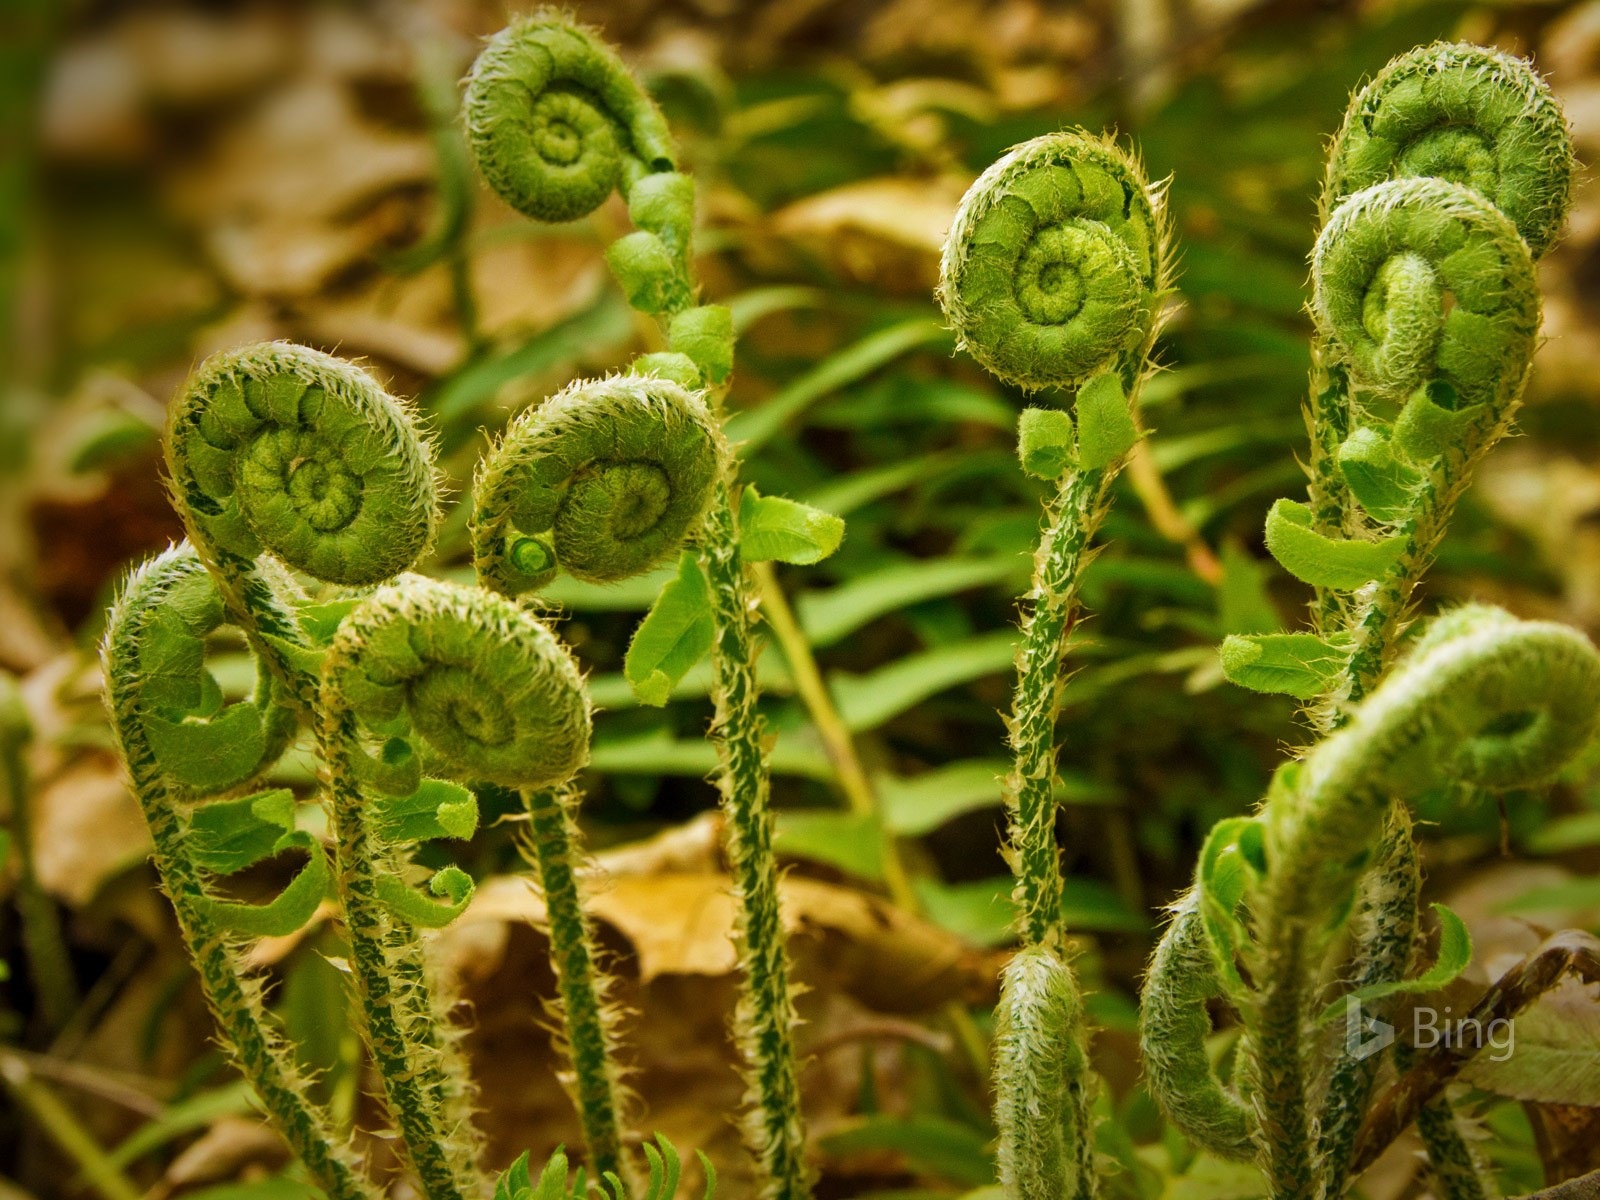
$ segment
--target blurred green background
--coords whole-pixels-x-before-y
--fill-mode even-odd
[[[1187,882],[1203,831],[1254,803],[1286,748],[1305,740],[1290,702],[1226,686],[1213,651],[1223,634],[1296,627],[1307,596],[1260,549],[1264,509],[1303,486],[1307,274],[1323,148],[1353,87],[1396,53],[1435,38],[1467,38],[1533,56],[1566,105],[1583,159],[1600,144],[1600,4],[1317,3],[1177,0],[1071,4],[1024,0],[584,0],[575,11],[621,47],[666,108],[701,188],[700,268],[709,298],[732,306],[742,335],[731,405],[750,481],[846,516],[845,545],[821,566],[771,578],[763,677],[805,1010],[806,1091],[826,1196],[954,1195],[990,1184],[983,1080],[947,1014],[955,1005],[984,1018],[1009,934],[999,788],[1012,644],[1043,492],[1012,455],[1019,397],[955,354],[932,297],[943,233],[967,183],[1010,144],[1069,123],[1119,130],[1169,184],[1182,272],[1143,417],[1155,434],[1123,481],[1091,584],[1060,728],[1069,919],[1083,940],[1117,1196],[1247,1196],[1252,1183],[1186,1151],[1139,1092],[1132,998],[1163,907]],[[41,882],[63,913],[83,1001],[65,1030],[43,1033],[24,969],[0,986],[0,1073],[17,1101],[0,1112],[1,1197],[102,1195],[41,1131],[38,1096],[61,1102],[119,1174],[158,1195],[303,1196],[206,1038],[204,1012],[145,857],[144,831],[109,753],[93,649],[114,582],[129,563],[181,534],[162,487],[157,441],[167,400],[210,351],[280,336],[361,359],[429,416],[457,500],[490,433],[574,377],[617,369],[652,343],[607,276],[599,251],[627,220],[618,200],[587,221],[553,228],[522,221],[475,184],[454,124],[457,78],[512,8],[476,0],[201,5],[15,0],[0,15],[0,259],[6,310],[0,421],[0,665],[22,677],[36,735],[27,757]],[[556,585],[601,712],[585,816],[611,886],[596,903],[636,1020],[640,1087],[655,1127],[716,1157],[736,1198],[742,1173],[728,1116],[738,1097],[722,1026],[732,991],[702,666],[664,711],[636,707],[619,673],[628,635],[663,579],[610,588]],[[1600,630],[1600,193],[1582,177],[1567,241],[1542,264],[1546,330],[1519,436],[1494,451],[1426,584],[1429,605],[1469,596]],[[453,853],[483,884],[474,913],[440,942],[458,973],[496,1161],[573,1138],[539,1004],[551,981],[518,872],[509,798],[489,796],[485,832]],[[1522,945],[1522,919],[1594,928],[1600,920],[1600,782],[1592,762],[1552,791],[1473,809],[1442,795],[1426,813],[1430,900],[1447,898],[1475,927],[1481,972]],[[284,1018],[334,1103],[360,1123],[371,1117],[342,1004],[336,931],[322,927],[261,954]],[[1502,1140],[1508,1189],[1539,1186],[1541,1162],[1600,1142],[1581,1104],[1567,1145],[1547,1104],[1508,1089],[1474,1098]],[[465,512],[455,506],[430,571],[466,574]],[[1373,1176],[1373,1197],[1416,1195],[1415,1164],[1402,1152]],[[244,655],[222,647],[222,682],[248,687]],[[0,956],[18,962],[17,921],[0,909]],[[309,792],[315,767],[302,753],[280,771]]]

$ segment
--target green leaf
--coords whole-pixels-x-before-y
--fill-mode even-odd
[[[468,788],[450,781],[424,778],[413,793],[402,797],[384,797],[372,799],[375,821],[383,837],[388,841],[400,843],[439,839],[469,839],[477,829],[478,811],[476,798]]]
[[[834,671],[829,680],[841,717],[852,732],[874,729],[930,696],[954,686],[1010,670],[1014,657],[1017,634],[1008,628],[902,658],[867,674],[853,675]]]
[[[729,441],[741,445],[747,458],[815,402],[874,371],[907,352],[926,346],[949,345],[954,339],[940,322],[918,317],[872,333],[831,356],[755,408],[733,415],[726,427]]]
[[[797,614],[802,627],[814,647],[829,646],[881,616],[916,603],[988,585],[1025,579],[1029,570],[1025,557],[949,558],[920,560],[869,571],[826,591],[803,592],[796,601]]]
[[[599,772],[615,774],[705,777],[718,769],[719,761],[715,747],[704,738],[675,739],[667,729],[652,729],[624,736],[597,736],[591,754],[590,768]],[[768,757],[773,774],[799,776],[823,782],[834,780],[834,769],[815,741],[794,736],[780,737]]]
[[[1277,632],[1281,627],[1281,620],[1266,587],[1267,569],[1231,537],[1222,544],[1220,554],[1223,574],[1218,593],[1218,614],[1222,632],[1226,634],[1259,634]]]
[[[1330,1003],[1321,1014],[1319,1021],[1325,1024],[1344,1015],[1351,996],[1362,1004],[1397,994],[1425,994],[1443,988],[1458,978],[1472,959],[1472,943],[1469,931],[1460,917],[1443,904],[1436,903],[1431,906],[1440,923],[1440,939],[1438,953],[1431,967],[1415,979],[1375,983],[1358,989]]]
[[[932,1175],[964,1186],[977,1186],[994,1181],[993,1163],[988,1147],[988,1135],[968,1125],[938,1116],[899,1117],[887,1114],[876,1114],[851,1121],[842,1129],[819,1139],[822,1150],[833,1156],[878,1151],[898,1152],[912,1170]]]
[[[1015,881],[1009,876],[952,884],[929,879],[917,880],[915,888],[929,919],[977,946],[996,947],[1014,941],[1016,909],[1010,900]],[[1116,891],[1095,879],[1069,878],[1064,881],[1061,914],[1067,929],[1091,932],[1140,932],[1149,928],[1146,916],[1133,910]]]
[[[496,1183],[494,1200],[528,1200],[532,1195],[532,1185],[529,1172],[530,1151],[524,1151],[501,1175]],[[565,1173],[563,1160],[563,1177]]]
[[[266,750],[266,734],[261,711],[253,703],[241,702],[229,706],[208,719],[169,720],[152,712],[145,715],[144,726],[152,752],[164,772],[182,785],[195,788],[217,788],[246,778],[256,769]]]
[[[322,646],[307,646],[300,643],[271,633],[261,632],[260,636],[297,671],[313,677],[320,676],[321,667],[326,654],[326,648]]]
[[[253,1087],[246,1080],[238,1080],[172,1102],[115,1146],[107,1155],[108,1162],[120,1171],[184,1134],[208,1127],[223,1117],[247,1115],[255,1104]]]
[[[1350,651],[1335,642],[1304,633],[1243,635],[1230,635],[1219,648],[1223,674],[1233,683],[1257,692],[1285,694],[1301,699],[1311,699],[1321,694],[1347,665]]]
[[[1393,449],[1410,461],[1421,465],[1443,454],[1447,449],[1464,444],[1472,428],[1484,415],[1484,405],[1474,405],[1458,411],[1451,406],[1456,396],[1450,386],[1435,382],[1423,386],[1410,396],[1394,423],[1392,435]]]
[[[1003,780],[1013,764],[1008,759],[964,759],[908,777],[880,775],[875,780],[886,827],[900,836],[919,836],[930,833],[950,820],[965,813],[996,807],[1004,800]],[[1068,804],[1103,805],[1118,801],[1117,791],[1088,776],[1069,772],[1058,773],[1056,799]]]
[[[362,596],[349,596],[325,602],[305,605],[298,610],[299,621],[308,635],[320,645],[326,646],[330,643],[343,620],[361,602]]]
[[[307,833],[295,832],[284,835],[274,850],[301,849],[308,855],[306,864],[277,896],[265,904],[258,904],[218,900],[207,896],[198,897],[197,902],[218,925],[233,932],[254,937],[281,937],[297,931],[309,921],[328,892],[332,877],[322,845]]]
[[[230,800],[214,801],[196,806],[191,810],[186,843],[195,862],[204,870],[216,875],[228,875],[245,869],[277,853],[284,836],[295,829],[295,798],[287,788],[268,791]]]
[[[1382,577],[1393,568],[1405,551],[1406,541],[1401,535],[1372,541],[1333,539],[1312,529],[1312,513],[1306,505],[1287,499],[1278,499],[1269,511],[1266,523],[1266,545],[1278,562],[1294,577],[1313,586],[1346,590],[1355,589]]]
[[[1139,440],[1139,434],[1132,417],[1120,379],[1113,370],[1094,377],[1079,389],[1077,399],[1079,433],[1077,457],[1082,466],[1093,469],[1106,467],[1128,453]]]
[[[540,600],[581,611],[624,612],[645,612],[652,606],[663,588],[675,577],[674,568],[669,566],[614,583],[597,583],[578,580],[567,574],[560,575],[539,593]]]
[[[1253,1163],[1231,1161],[1203,1152],[1197,1156],[1183,1175],[1169,1178],[1159,1200],[1264,1200],[1270,1189],[1259,1166]]]
[[[1020,413],[1018,424],[1018,455],[1024,471],[1038,478],[1050,480],[1059,478],[1074,463],[1074,436],[1073,423],[1069,414],[1059,409],[1027,408]]]
[[[837,549],[844,537],[844,523],[841,518],[787,498],[759,496],[754,486],[746,486],[741,499],[739,517],[739,546],[744,559],[750,562],[775,560],[797,565],[810,565],[825,559]]]
[[[883,831],[875,815],[829,811],[789,811],[777,814],[775,845],[778,854],[823,863],[865,880],[878,881],[884,877],[883,854]]]
[[[633,692],[642,703],[659,707],[667,703],[675,686],[711,649],[715,630],[708,583],[693,552],[685,551],[680,557],[677,576],[663,588],[657,600],[635,632],[626,655],[624,673]]]
[[[444,904],[431,901],[396,876],[386,874],[378,876],[376,891],[378,900],[397,918],[418,927],[435,929],[445,927],[465,911],[475,893],[475,886],[470,876],[458,867],[448,866],[434,874],[428,887],[433,896],[443,898]]]
[[[1382,431],[1366,427],[1355,430],[1339,448],[1337,457],[1340,471],[1352,494],[1371,516],[1380,521],[1391,522],[1403,519],[1411,506],[1417,486],[1422,482],[1422,475],[1396,459],[1389,437]]]
[[[1236,911],[1253,876],[1252,856],[1244,848],[1247,832],[1253,830],[1257,840],[1262,830],[1253,818],[1235,817],[1218,822],[1207,837],[1197,870],[1196,885],[1200,895],[1202,919],[1214,960],[1225,989],[1237,999],[1247,991],[1237,965],[1237,955],[1248,937]]]

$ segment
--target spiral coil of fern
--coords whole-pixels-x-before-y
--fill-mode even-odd
[[[317,737],[329,770],[328,799],[337,834],[339,881],[369,1046],[384,1082],[387,1104],[417,1175],[432,1200],[452,1200],[477,1194],[462,1067],[447,1060],[451,1048],[432,1032],[442,1024],[415,948],[417,924],[442,924],[467,905],[471,881],[451,867],[435,876],[431,890],[448,901],[437,905],[400,883],[401,847],[384,826],[382,798],[415,794],[425,756],[459,778],[538,788],[570,777],[587,759],[590,715],[577,667],[556,637],[531,614],[492,592],[405,575],[363,600],[342,622],[324,660]]]
[[[627,375],[578,382],[515,419],[481,464],[473,489],[472,544],[480,584],[512,596],[545,586],[561,570],[591,582],[612,582],[645,572],[671,557],[702,520],[715,483],[726,468],[727,452],[721,429],[701,399],[674,382],[649,376]]]
[[[547,13],[493,38],[469,82],[466,123],[469,141],[487,182],[512,206],[539,219],[568,219],[579,214],[576,203],[548,206],[541,196],[543,167],[528,135],[531,100],[556,73],[548,45],[558,40],[573,56],[563,70],[586,79],[604,79],[604,87],[581,83],[564,90],[603,96],[601,114],[624,151],[623,170],[609,186],[624,190],[634,230],[608,247],[606,257],[631,306],[658,319],[671,353],[647,356],[638,366],[709,386],[709,405],[720,420],[721,391],[732,371],[734,335],[730,311],[721,305],[697,305],[690,253],[694,218],[694,182],[674,169],[676,154],[649,96],[597,37]],[[701,568],[707,580],[713,616],[713,732],[722,766],[720,780],[738,907],[737,935],[743,979],[735,1025],[747,1083],[747,1112],[740,1126],[760,1171],[760,1194],[768,1200],[802,1200],[811,1193],[803,1139],[793,1031],[796,1021],[777,893],[777,872],[768,802],[769,778],[754,668],[752,581],[741,554],[732,464],[716,481],[700,538]],[[590,209],[607,195],[597,185],[583,192]],[[515,159],[525,170],[502,167]]]
[[[1540,302],[1532,261],[1512,222],[1472,190],[1440,180],[1423,178],[1380,183],[1350,198],[1334,213],[1313,254],[1314,309],[1322,334],[1348,359],[1352,375],[1376,394],[1407,399],[1389,438],[1422,475],[1394,529],[1403,542],[1395,564],[1353,613],[1354,648],[1348,670],[1348,699],[1359,700],[1381,675],[1414,590],[1479,459],[1507,430],[1520,398],[1539,328]]]
[[[310,1100],[311,1083],[268,1016],[260,987],[243,964],[243,942],[253,935],[290,932],[308,919],[327,888],[324,850],[303,834],[295,834],[287,811],[267,831],[266,854],[293,847],[309,854],[308,864],[279,899],[260,907],[218,900],[211,893],[197,825],[208,807],[245,808],[251,799],[187,808],[184,803],[241,787],[281,755],[294,729],[293,711],[281,704],[271,676],[263,676],[253,698],[221,708],[216,684],[203,665],[205,637],[225,621],[223,601],[195,550],[184,544],[140,566],[124,583],[110,614],[102,652],[112,730],[152,837],[154,860],[194,961],[223,1046],[293,1150],[334,1200],[375,1200],[380,1195],[328,1113]]]
[[[594,582],[615,582],[642,573],[675,554],[698,525],[727,466],[727,449],[719,426],[699,396],[668,379],[633,374],[574,384],[516,419],[482,462],[474,483],[471,532],[478,583],[508,596],[539,589],[561,570]],[[545,895],[567,1052],[573,1064],[573,1097],[584,1129],[591,1165],[600,1178],[610,1171],[631,1180],[638,1166],[622,1152],[622,1115],[626,1098],[616,1054],[615,1019],[604,998],[610,983],[601,974],[576,875],[580,851],[576,815],[581,796],[569,786],[524,791],[533,833],[527,849]]]
[[[1439,42],[1396,57],[1352,98],[1340,130],[1331,143],[1320,207],[1324,225],[1343,202],[1359,191],[1392,178],[1441,178],[1472,189],[1512,220],[1536,260],[1553,245],[1569,209],[1575,156],[1563,113],[1546,83],[1527,62],[1495,50],[1470,44]],[[1328,536],[1357,535],[1368,526],[1339,468],[1339,449],[1367,417],[1360,379],[1352,379],[1341,350],[1320,337],[1312,349],[1315,363],[1310,400],[1312,435],[1309,500],[1318,531]],[[1319,590],[1320,632],[1331,632],[1343,618],[1342,597]]]
[[[1524,60],[1496,50],[1467,43],[1438,42],[1397,56],[1355,95],[1331,144],[1323,194],[1324,212],[1331,212],[1343,199],[1371,185],[1394,177],[1438,177],[1468,186],[1506,214],[1518,228],[1536,259],[1551,247],[1564,221],[1570,202],[1575,157],[1564,115],[1548,86]]]
[[[994,373],[1025,388],[1057,387],[1071,390],[1080,403],[1077,463],[1064,474],[1038,554],[1012,712],[1012,739],[1018,762],[1009,786],[1013,796],[1013,848],[1020,859],[1018,900],[1027,944],[1058,944],[1061,884],[1054,835],[1054,719],[1057,711],[1056,680],[1076,604],[1079,571],[1107,506],[1109,486],[1135,435],[1126,400],[1147,373],[1159,302],[1168,285],[1167,236],[1158,193],[1146,182],[1137,163],[1110,140],[1066,131],[1022,144],[990,167],[968,191],[958,210],[942,257],[940,299],[965,348]],[[1107,408],[1126,430],[1106,448],[1102,436]]]
[[[939,297],[962,346],[990,371],[1026,390],[1060,387],[1077,402],[1078,437],[1056,431],[1048,473],[1059,477],[1035,561],[1009,725],[1014,764],[1006,784],[1015,893],[1025,951],[1036,947],[1058,964],[1054,987],[1073,989],[1061,913],[1063,887],[1055,829],[1056,719],[1060,708],[1060,669],[1077,610],[1082,570],[1109,505],[1110,487],[1138,436],[1130,402],[1151,370],[1149,357],[1169,280],[1168,235],[1159,191],[1149,186],[1138,163],[1112,141],[1079,131],[1041,136],[1010,151],[981,175],[959,205],[942,257]],[[997,1096],[1026,1097],[1044,1082],[1034,1062],[1061,1063],[1076,1073],[1049,1083],[1058,1093],[1004,1106],[1006,1122],[1049,1122],[1053,1128],[1001,1127],[1014,1196],[1032,1197],[1061,1182],[1054,1194],[1094,1194],[1090,1093],[1079,1008],[1074,995],[1067,1024],[1026,1022],[1010,1028],[1038,1040],[995,1058]],[[1043,1161],[1027,1166],[1020,1159],[1053,1146],[1062,1135],[1072,1143],[1060,1154],[1060,1171]],[[1047,1115],[1063,1105],[1071,1109],[1064,1133]],[[1037,461],[1026,443],[1031,430],[1049,422],[1024,423],[1023,461]],[[1002,995],[1003,1009],[1026,1004],[1020,995]],[[1004,983],[1021,988],[1026,977],[1019,967]]]
[[[317,684],[313,649],[285,594],[291,592],[282,566],[333,584],[364,587],[391,577],[412,565],[432,544],[438,504],[431,450],[406,405],[386,393],[368,373],[331,355],[277,341],[213,355],[194,372],[169,414],[165,446],[172,496],[192,542],[213,573],[230,611],[250,638],[256,653],[286,685],[290,699],[308,714],[314,706]]]
[[[1310,1024],[1310,969],[1342,924],[1366,864],[1377,849],[1393,800],[1406,801],[1445,781],[1495,790],[1530,785],[1552,777],[1593,736],[1600,714],[1600,656],[1581,634],[1562,625],[1518,620],[1499,610],[1473,604],[1441,616],[1341,729],[1313,750],[1272,793],[1258,818],[1262,847],[1246,900],[1255,921],[1255,941],[1243,949],[1251,979],[1262,981],[1246,1013],[1248,1075],[1262,1114],[1264,1163],[1275,1198],[1315,1196],[1316,1178],[1303,1106],[1305,1072],[1304,1031]]]

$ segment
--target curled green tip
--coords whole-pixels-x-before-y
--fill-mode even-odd
[[[1079,132],[1059,132],[1018,145],[986,170],[964,196],[944,245],[939,293],[946,315],[965,348],[990,372],[1025,389],[1069,386],[1139,355],[1152,338],[1165,277],[1166,232],[1155,194],[1138,163],[1112,140]]]
[[[728,452],[719,427],[699,394],[663,377],[628,375],[577,383],[516,419],[482,465],[474,484],[472,530],[475,560],[482,585],[512,596],[540,586],[557,567],[587,581],[614,582],[643,572],[673,557],[703,517],[715,483],[726,466]]]
[[[166,451],[175,496],[198,543],[249,560],[265,550],[320,580],[348,586],[373,585],[412,566],[432,542],[439,502],[430,449],[407,406],[386,392],[367,372],[338,358],[298,345],[274,341],[212,356],[191,377],[169,416]]]
[[[543,11],[515,21],[488,41],[468,76],[463,112],[468,142],[487,184],[511,206],[534,219],[553,222],[573,220],[595,210],[614,190],[626,191],[643,175],[674,170],[677,154],[665,121],[655,104],[613,50],[591,32],[559,14]]]
[[[1356,94],[1331,147],[1323,204],[1328,211],[1357,191],[1389,178],[1435,176],[1472,188],[1511,218],[1536,259],[1554,243],[1570,206],[1575,154],[1565,118],[1547,84],[1524,59],[1472,44],[1438,42],[1398,56]]]
[[[343,622],[328,654],[322,685],[323,719],[334,728],[347,711],[374,730],[387,730],[402,717],[460,778],[487,780],[511,787],[542,787],[570,778],[587,762],[591,723],[589,704],[576,663],[562,642],[536,617],[507,598],[477,588],[406,576],[368,596]]]
[[[1313,251],[1314,313],[1321,329],[1344,349],[1362,381],[1398,399],[1435,380],[1449,385],[1462,406],[1487,404],[1501,411],[1520,391],[1540,322],[1540,298],[1529,250],[1507,217],[1473,190],[1444,180],[1424,177],[1381,182],[1344,200],[1328,221]]]

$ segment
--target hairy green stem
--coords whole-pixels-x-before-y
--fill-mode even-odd
[[[1092,554],[1090,546],[1107,510],[1115,469],[1084,468],[1069,472],[1062,480],[1036,556],[1030,611],[1024,621],[1010,721],[1010,738],[1015,758],[1006,789],[1017,881],[1014,893],[1024,944],[1045,946],[1063,954],[1066,934],[1061,914],[1063,887],[1056,830],[1056,722],[1060,706],[1062,666],[1075,619],[1082,572]]]
[[[1305,1036],[1307,1018],[1306,973],[1309,959],[1305,922],[1300,918],[1268,916],[1259,934],[1258,954],[1260,989],[1254,1002],[1247,1088],[1258,1119],[1256,1134],[1271,1200],[1312,1200],[1317,1195],[1307,1103]]]
[[[768,804],[770,775],[763,744],[763,722],[758,710],[751,623],[753,599],[749,576],[739,554],[731,488],[725,481],[716,488],[702,541],[701,562],[709,581],[715,624],[713,659],[716,710],[714,732],[723,766],[719,782],[728,821],[728,842],[739,912],[736,934],[743,977],[737,1025],[739,1043],[747,1065],[746,1139],[761,1163],[767,1200],[798,1200],[809,1195],[793,1034],[797,1021],[790,984],[785,932],[780,912],[772,817]]]
[[[192,859],[176,793],[147,734],[146,672],[139,650],[177,587],[201,574],[203,568],[190,550],[169,551],[135,573],[123,590],[108,627],[104,651],[108,701],[115,737],[152,837],[154,861],[196,967],[224,1049],[261,1100],[264,1108],[299,1158],[335,1200],[375,1200],[379,1192],[364,1176],[352,1149],[334,1131],[329,1115],[309,1098],[312,1086],[267,1014],[259,985],[244,971],[241,941],[218,923],[201,872]]]
[[[388,910],[379,896],[380,880],[398,875],[400,865],[370,830],[367,802],[344,754],[328,752],[328,805],[336,838],[339,889],[367,1044],[383,1083],[386,1107],[404,1144],[406,1157],[430,1200],[463,1200],[477,1195],[478,1187],[446,1121],[446,1099],[451,1089],[435,1030],[434,1011],[420,963],[416,931]],[[350,712],[323,715],[328,748],[360,737],[356,719]]]
[[[568,784],[554,788],[526,791],[523,796],[531,821],[530,853],[545,902],[552,961],[560,994],[565,1046],[574,1077],[571,1089],[585,1139],[589,1164],[596,1175],[637,1173],[625,1153],[623,1116],[626,1096],[616,1063],[616,1010],[606,1003],[606,977],[599,971],[592,925],[584,911],[578,875],[578,833],[574,814],[580,797],[574,785]]]
[[[1374,867],[1363,879],[1352,930],[1355,953],[1349,987],[1353,991],[1404,979],[1414,956],[1418,928],[1421,876],[1409,809],[1397,802],[1392,808],[1387,829]],[[1336,1046],[1317,1125],[1317,1158],[1323,1198],[1334,1200],[1344,1193],[1355,1143],[1383,1058],[1377,1054],[1353,1054],[1347,1031]],[[1386,1020],[1391,1014],[1392,1005],[1369,1000],[1361,1010]]]

